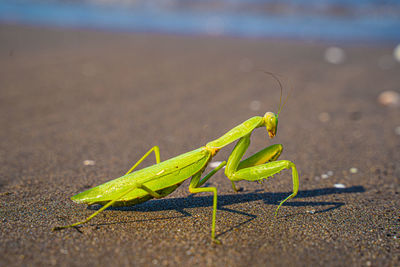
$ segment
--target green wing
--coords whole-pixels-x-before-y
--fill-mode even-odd
[[[211,155],[209,151],[203,148],[197,149],[168,160],[137,171],[105,183],[73,196],[71,199],[77,203],[94,204],[103,204],[113,199],[122,192],[132,187],[136,183],[142,184],[154,191],[158,191],[165,195],[170,193],[174,190],[185,180],[205,167],[209,160]],[[147,192],[141,189],[136,189],[119,200],[119,202],[126,203],[139,203],[152,198]],[[136,199],[141,199],[143,200],[133,201]]]

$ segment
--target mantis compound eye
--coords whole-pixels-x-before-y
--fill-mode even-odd
[[[272,124],[270,125],[274,124],[276,119],[275,118],[271,116],[270,118],[269,116],[269,124]]]

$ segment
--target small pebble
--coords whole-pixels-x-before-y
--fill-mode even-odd
[[[381,93],[378,97],[378,101],[381,105],[391,107],[399,107],[400,105],[400,95],[398,92],[389,90]]]
[[[398,135],[400,135],[400,126],[397,126],[395,129],[395,133]]]
[[[257,111],[259,110],[261,106],[261,102],[257,100],[253,100],[250,104],[250,109],[253,111]]]
[[[85,166],[91,166],[95,165],[95,161],[93,160],[84,160],[83,163]]]
[[[351,168],[350,169],[350,173],[354,174],[358,172],[358,169],[354,167],[353,167]]]
[[[323,112],[318,115],[318,119],[322,122],[328,122],[330,120],[330,116],[329,113],[325,112]]]
[[[338,184],[334,184],[334,187],[337,188],[342,189],[347,187],[343,184],[339,183]]]
[[[321,178],[319,176],[315,176],[315,180],[319,180]]]
[[[399,62],[400,62],[400,44],[398,44],[395,48],[393,52],[393,55],[395,59]]]
[[[213,162],[212,162],[208,165],[212,168],[215,168],[219,166],[222,162],[220,161],[215,161]]]
[[[338,47],[330,47],[325,50],[324,57],[326,61],[332,64],[339,64],[344,62],[346,58],[346,57],[345,53],[343,49]]]
[[[328,171],[327,174],[328,176],[332,176],[333,175],[333,171]]]
[[[321,177],[323,179],[327,179],[329,176],[326,174],[322,174]]]
[[[372,263],[369,261],[367,261],[366,264],[367,266],[371,266]]]

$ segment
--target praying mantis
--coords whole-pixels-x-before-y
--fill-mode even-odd
[[[160,160],[159,146],[152,147],[143,157],[139,159],[127,173],[123,176],[92,188],[78,194],[71,198],[74,202],[90,205],[99,204],[104,206],[83,221],[64,226],[54,227],[53,231],[71,227],[75,227],[88,222],[94,217],[109,207],[132,206],[149,200],[153,198],[160,199],[170,194],[186,180],[192,176],[188,190],[192,193],[213,192],[213,205],[211,235],[212,240],[216,243],[220,243],[215,234],[217,203],[217,187],[200,187],[205,183],[216,173],[225,166],[225,174],[231,181],[233,190],[237,192],[235,182],[244,180],[251,181],[261,181],[280,172],[285,169],[292,169],[293,193],[280,202],[275,212],[275,217],[281,205],[286,201],[296,196],[299,186],[299,178],[295,164],[287,160],[277,160],[283,149],[282,145],[275,144],[263,149],[246,159],[241,160],[250,144],[250,137],[255,128],[265,127],[271,139],[275,137],[277,130],[279,113],[282,107],[278,108],[278,113],[268,112],[263,116],[255,116],[245,121],[232,129],[219,138],[208,143],[204,146],[162,162]],[[224,161],[202,178],[201,177],[207,166],[218,151],[237,140],[237,142],[227,161]],[[154,151],[156,164],[137,171],[134,171],[143,160],[149,156]]]

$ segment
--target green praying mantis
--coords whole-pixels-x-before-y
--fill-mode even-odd
[[[285,169],[292,169],[293,193],[280,202],[275,212],[275,217],[279,209],[284,202],[296,196],[299,186],[298,173],[295,164],[287,160],[277,160],[283,149],[282,145],[276,144],[265,148],[246,159],[241,160],[250,144],[250,137],[255,128],[265,127],[271,139],[275,137],[277,130],[279,113],[281,109],[281,103],[277,114],[268,111],[264,116],[255,116],[238,125],[219,138],[208,143],[204,146],[165,161],[160,162],[160,154],[158,146],[153,147],[140,159],[133,166],[125,175],[80,193],[70,198],[77,203],[83,203],[88,205],[99,204],[104,206],[83,221],[69,225],[52,228],[58,230],[71,227],[75,227],[88,222],[97,215],[109,207],[132,206],[149,200],[153,198],[160,199],[170,194],[176,189],[187,179],[191,177],[189,188],[190,193],[213,192],[213,207],[211,233],[211,237],[214,242],[220,243],[215,234],[217,203],[217,187],[200,187],[205,183],[219,170],[225,167],[225,174],[231,181],[233,190],[237,192],[235,182],[244,180],[251,181],[261,181],[280,172]],[[237,140],[237,143],[226,162],[224,161],[202,178],[201,177],[207,166],[218,151]],[[156,164],[137,171],[133,172],[144,159],[149,156],[154,151]]]

